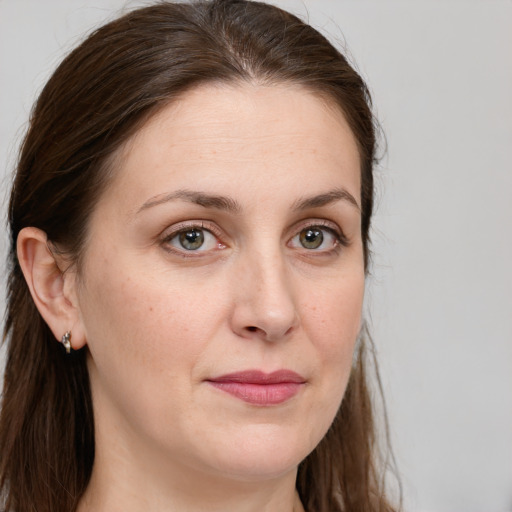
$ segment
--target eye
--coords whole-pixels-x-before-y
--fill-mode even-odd
[[[310,250],[323,251],[327,252],[342,243],[341,237],[333,228],[314,225],[305,227],[296,235],[292,239],[289,244],[295,248],[300,248]]]
[[[184,249],[189,250],[196,250],[200,248],[204,243],[205,238],[203,230],[194,229],[186,231],[183,231],[178,234],[178,239],[179,243]]]
[[[223,247],[214,234],[208,230],[201,227],[189,227],[175,232],[166,238],[165,242],[172,247],[180,251],[190,251],[201,252]]]
[[[302,246],[307,249],[317,249],[323,244],[324,236],[322,230],[315,227],[302,230],[299,234],[299,240]]]

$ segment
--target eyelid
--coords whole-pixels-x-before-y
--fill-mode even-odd
[[[182,221],[172,225],[165,229],[161,235],[163,239],[167,239],[171,238],[180,232],[194,229],[194,228],[203,230],[208,231],[215,235],[218,239],[224,236],[223,232],[212,222],[200,219],[196,220],[192,219],[193,220]]]
[[[316,227],[328,230],[333,234],[339,243],[343,246],[349,246],[349,240],[341,228],[338,224],[332,221],[325,219],[316,218],[312,218],[301,221],[294,226],[292,239],[303,230],[309,228]]]
[[[167,252],[175,254],[184,258],[196,258],[226,247],[224,240],[226,236],[222,230],[213,222],[201,219],[195,219],[180,222],[170,226],[163,231],[160,237],[160,243]],[[335,222],[326,219],[316,218],[309,218],[298,222],[291,229],[292,235],[288,240],[287,245],[305,229],[316,227],[330,232],[335,239],[337,243],[329,249],[325,249],[316,251],[304,248],[303,250],[311,253],[315,252],[319,255],[325,255],[340,249],[340,247],[347,247],[350,242],[339,225]],[[181,232],[193,229],[198,229],[210,232],[217,239],[218,245],[215,249],[192,251],[182,250],[167,243]]]
[[[225,248],[226,244],[221,240],[224,236],[223,232],[213,223],[203,220],[187,220],[170,226],[163,231],[160,238],[160,243],[167,252],[186,258],[200,257],[215,250],[215,249],[205,250],[198,250],[196,251],[176,248],[168,243],[171,240],[181,232],[197,229],[208,232],[217,239],[217,245],[216,249],[221,249]]]

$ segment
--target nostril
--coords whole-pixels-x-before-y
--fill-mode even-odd
[[[255,332],[259,329],[257,327],[253,326],[249,326],[248,325],[247,330],[251,332]]]

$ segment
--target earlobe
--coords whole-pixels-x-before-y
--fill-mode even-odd
[[[49,248],[47,237],[45,232],[37,228],[27,227],[20,231],[17,241],[17,249],[18,259],[35,305],[55,336],[56,340],[61,341],[66,332],[72,331],[71,347],[75,350],[85,346],[85,338],[82,327],[76,297],[75,273],[71,271],[62,272],[64,261],[59,261]]]

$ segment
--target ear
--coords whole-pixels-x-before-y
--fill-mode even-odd
[[[17,249],[18,259],[26,281],[35,304],[39,312],[50,328],[56,339],[60,342],[63,336],[67,331],[71,332],[71,347],[76,350],[84,346],[86,342],[78,305],[77,294],[76,272],[71,269],[67,270],[64,258],[54,254],[49,248],[46,232],[33,227],[27,227],[20,231],[17,241]]]

